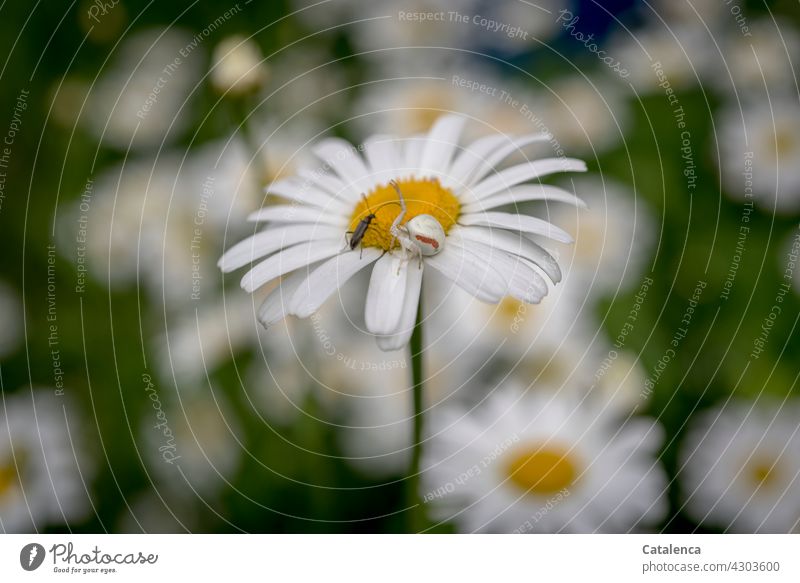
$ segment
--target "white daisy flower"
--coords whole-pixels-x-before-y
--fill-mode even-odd
[[[365,324],[383,350],[396,350],[408,343],[414,328],[423,273],[432,269],[483,301],[495,303],[508,295],[529,303],[539,302],[549,289],[539,270],[555,283],[562,277],[555,259],[529,237],[538,235],[569,243],[572,238],[558,227],[538,218],[494,210],[504,205],[529,200],[548,200],[579,204],[571,193],[551,186],[524,183],[557,172],[586,170],[583,161],[566,158],[550,158],[531,161],[496,171],[495,166],[525,145],[549,139],[546,133],[512,137],[501,135],[487,136],[456,153],[464,119],[456,116],[441,117],[427,135],[401,140],[384,136],[371,137],[364,145],[366,160],[349,143],[333,137],[322,141],[313,150],[335,172],[301,171],[298,177],[274,182],[268,190],[291,203],[268,205],[250,216],[251,221],[271,223],[269,227],[229,249],[218,262],[223,271],[228,272],[260,260],[242,279],[241,285],[249,293],[278,278],[287,276],[261,306],[258,319],[267,327],[291,314],[303,318],[312,315],[356,273],[374,264],[365,303]]]
[[[796,532],[800,526],[800,432],[797,421],[800,417],[800,403],[796,399],[782,404],[776,403],[765,404],[734,400],[724,406],[710,410],[695,420],[686,437],[682,450],[682,469],[680,473],[688,512],[700,523],[711,523],[733,532],[752,533],[756,532],[781,533]]]
[[[146,149],[160,145],[163,140],[173,140],[188,125],[187,102],[200,77],[202,58],[200,54],[181,55],[192,48],[193,36],[186,31],[175,28],[165,29],[147,29],[136,33],[125,39],[111,68],[91,86],[81,120],[94,135],[104,143],[119,150]]]
[[[83,520],[90,508],[86,486],[92,475],[93,464],[83,456],[75,457],[84,451],[80,435],[81,422],[76,422],[75,413],[63,396],[57,396],[52,389],[32,389],[10,394],[4,392],[0,412],[0,531],[8,533],[38,531],[49,525]]]
[[[629,532],[651,528],[662,519],[666,511],[666,476],[655,457],[662,440],[661,426],[643,419],[633,419],[622,425],[611,408],[601,409],[580,404],[578,400],[560,393],[540,392],[524,394],[518,390],[494,392],[475,414],[453,409],[436,412],[429,419],[429,447],[423,462],[423,501],[432,504],[440,519],[455,522],[463,532]]]
[[[235,95],[247,94],[257,91],[266,83],[269,73],[262,54],[257,44],[249,38],[241,35],[234,35],[221,41],[215,48],[212,56],[211,81],[216,90],[223,94],[229,92]]]
[[[713,156],[720,165],[720,172],[728,193],[740,198],[750,193],[754,202],[765,210],[788,213],[800,210],[800,106],[796,97],[778,97],[768,100],[757,100],[741,109],[735,104],[723,113],[717,142],[721,151]]]

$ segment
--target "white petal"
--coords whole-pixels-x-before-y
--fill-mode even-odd
[[[313,241],[296,245],[273,255],[257,265],[244,276],[241,282],[241,287],[247,291],[251,292],[268,282],[294,270],[330,257],[339,253],[343,246],[341,241],[322,240],[324,241]]]
[[[563,202],[581,208],[587,208],[586,203],[576,196],[568,191],[551,185],[533,184],[527,184],[514,187],[510,189],[488,197],[466,204],[462,208],[462,212],[467,213],[486,210],[507,204],[541,200],[546,201]]]
[[[327,164],[336,171],[348,188],[349,200],[357,200],[365,189],[369,189],[373,184],[369,176],[369,172],[357,150],[347,141],[337,138],[328,138],[321,141],[313,148],[313,152]]]
[[[530,304],[540,303],[543,298],[547,295],[548,291],[547,285],[543,277],[533,270],[516,269],[513,273],[509,282],[508,294],[512,297],[522,302]]]
[[[404,150],[404,155],[403,168],[404,172],[409,174],[419,172],[422,154],[426,141],[425,135],[418,135],[407,138],[404,142],[403,146]]]
[[[409,267],[404,302],[396,334],[385,336],[377,336],[377,344],[382,351],[391,351],[398,350],[408,343],[415,327],[421,287],[424,263],[413,261]]]
[[[486,227],[463,227],[457,225],[451,229],[449,236],[457,236],[499,248],[504,251],[523,257],[536,265],[555,283],[561,281],[562,275],[558,263],[554,257],[543,248],[523,235],[502,229],[493,229]]]
[[[288,313],[289,301],[297,288],[306,276],[305,270],[299,270],[285,277],[269,294],[262,303],[258,311],[258,320],[267,328],[284,319]]]
[[[453,238],[453,240],[448,240],[448,244],[462,246],[466,253],[475,255],[482,258],[487,264],[491,265],[503,278],[506,285],[506,294],[529,303],[538,303],[548,292],[547,285],[543,279],[529,264],[519,257],[505,252],[496,247],[489,246],[469,240]]]
[[[382,250],[371,247],[360,250],[346,252],[329,259],[311,273],[299,287],[290,300],[289,312],[301,318],[307,317],[319,310],[322,305],[335,291],[341,287],[360,270],[370,265],[381,256]]]
[[[420,171],[424,174],[432,174],[436,176],[447,175],[450,164],[465,122],[465,117],[454,115],[445,115],[438,118],[428,134],[420,162]]]
[[[395,138],[388,136],[373,136],[366,141],[364,145],[365,154],[371,171],[377,184],[386,184],[391,180],[397,176],[397,172],[400,167],[400,159]]]
[[[268,228],[238,243],[225,252],[218,264],[222,271],[227,273],[284,248],[291,246],[304,241],[341,238],[343,242],[342,228],[328,225],[293,225],[281,227]]]
[[[523,182],[558,172],[579,171],[586,171],[586,164],[580,160],[568,158],[546,158],[506,168],[487,178],[466,192],[468,201],[478,200],[507,189]]]
[[[506,141],[507,137],[503,135],[492,134],[478,139],[462,151],[455,159],[449,171],[448,175],[441,180],[442,185],[448,188],[461,189],[465,188],[469,183],[469,177],[478,165],[493,151]]]
[[[274,182],[267,188],[267,192],[290,200],[315,206],[326,210],[343,214],[348,212],[350,205],[348,205],[328,192],[296,178],[290,178],[279,180]]]
[[[323,210],[317,207],[313,207],[301,205],[270,205],[262,208],[252,213],[248,217],[248,221],[255,222],[263,222],[270,221],[280,223],[309,223],[313,224],[322,223],[330,225],[345,226],[349,223],[349,217],[336,213]]]
[[[323,190],[330,193],[340,199],[345,198],[343,193],[348,190],[347,186],[338,177],[331,173],[325,171],[320,168],[314,169],[302,169],[298,171],[298,176],[309,183],[314,185]]]
[[[365,324],[370,333],[384,335],[394,333],[398,326],[403,306],[406,288],[406,282],[409,265],[414,262],[403,261],[398,255],[387,253],[377,261],[373,269],[368,290],[365,308]]]
[[[549,140],[552,136],[546,133],[537,133],[511,137],[506,144],[505,143],[493,151],[480,163],[476,167],[474,172],[469,176],[469,184],[475,184],[482,179],[500,163],[513,153],[530,144]]]
[[[568,233],[546,221],[538,218],[525,215],[497,212],[485,212],[459,216],[459,223],[466,226],[476,225],[506,229],[544,236],[560,242],[572,243],[573,239]]]
[[[506,289],[504,278],[489,264],[481,258],[465,252],[462,247],[455,245],[447,245],[438,255],[426,257],[425,261],[432,267],[470,294],[483,301],[491,303],[496,303],[505,295]]]

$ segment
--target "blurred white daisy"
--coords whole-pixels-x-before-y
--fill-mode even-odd
[[[728,531],[747,533],[783,533],[796,532],[800,526],[800,430],[797,422],[800,417],[800,404],[796,399],[785,403],[757,403],[735,400],[706,412],[694,420],[682,447],[681,477],[687,512],[698,522],[716,525]]]
[[[659,86],[665,79],[674,90],[689,89],[701,83],[714,66],[718,66],[721,61],[710,32],[700,25],[680,23],[670,26],[658,21],[645,28],[632,31],[624,30],[611,40],[608,53],[616,58],[629,73],[623,82],[632,84],[637,91],[644,92],[663,91]]]
[[[629,108],[619,87],[602,77],[588,78],[578,75],[554,80],[539,97],[536,111],[547,124],[547,129],[557,138],[560,145],[567,149],[585,154],[597,155],[602,152],[618,145],[626,134],[630,119]]]
[[[681,23],[699,26],[705,25],[712,29],[721,23],[720,17],[727,6],[718,0],[685,0],[679,3],[672,0],[652,0],[643,8],[644,16],[652,20],[657,20],[650,10],[655,10],[657,15],[671,23]]]
[[[542,133],[513,137],[493,135],[475,142],[456,153],[464,118],[444,115],[427,135],[401,140],[383,135],[370,138],[363,146],[367,160],[348,142],[330,137],[315,146],[314,151],[334,173],[317,170],[301,171],[298,177],[274,182],[268,190],[290,203],[268,205],[249,216],[252,221],[271,223],[266,229],[230,248],[218,262],[225,273],[260,260],[242,279],[241,285],[249,293],[276,279],[286,276],[260,307],[259,320],[267,327],[291,314],[303,318],[312,315],[354,275],[374,263],[365,303],[365,324],[383,350],[398,350],[408,342],[415,324],[423,272],[431,268],[481,300],[493,303],[508,295],[529,303],[539,302],[549,289],[539,270],[556,283],[561,277],[556,260],[528,236],[542,236],[569,243],[572,238],[559,228],[539,218],[492,210],[507,204],[532,200],[547,200],[578,204],[570,192],[549,185],[524,183],[557,172],[586,170],[583,161],[566,158],[546,158],[496,170],[496,166],[526,145],[550,138]]]
[[[229,92],[234,95],[248,94],[258,91],[265,83],[268,77],[269,71],[259,47],[252,39],[241,35],[234,35],[224,39],[216,46],[212,55],[212,67],[210,73],[211,81],[216,90],[223,94]]]
[[[415,0],[401,4],[388,0],[378,0],[368,3],[362,3],[355,0],[338,0],[334,2],[316,3],[311,0],[293,0],[299,18],[316,29],[339,28],[353,31],[351,39],[364,56],[383,65],[412,57],[397,48],[420,46],[478,50],[494,49],[514,54],[535,48],[555,35],[561,29],[557,22],[558,10],[567,5],[566,0],[539,0],[535,2],[484,2],[480,0],[470,0],[454,5],[452,0]]]
[[[144,288],[156,301],[180,308],[185,307],[189,300],[200,300],[218,289],[215,262],[224,237],[231,229],[229,222],[238,226],[261,198],[257,173],[240,142],[210,142],[183,155],[172,150],[155,159],[130,160],[107,169],[97,176],[84,200],[77,200],[69,211],[60,215],[58,236],[62,248],[74,251],[84,245],[89,276],[101,283],[121,287],[136,283],[139,276]],[[76,242],[80,236],[86,243]]]
[[[362,113],[352,121],[361,131],[380,134],[404,135],[428,132],[443,113],[459,114],[476,121],[465,128],[464,139],[474,139],[490,133],[500,132],[510,134],[528,131],[550,132],[536,103],[533,92],[526,85],[499,75],[491,68],[472,61],[434,58],[417,59],[389,71],[381,70],[381,77],[362,88],[353,110]],[[549,144],[555,148],[560,144],[552,137]]]
[[[569,247],[561,246],[558,258],[565,275],[564,288],[584,295],[602,295],[626,289],[640,277],[651,257],[658,234],[658,229],[650,205],[627,186],[612,180],[587,176],[563,182],[562,186],[574,189],[575,194],[587,203],[592,212],[576,212],[558,205],[548,204],[546,214],[549,220],[560,225],[574,238],[575,244]]]
[[[795,66],[792,60],[800,51],[800,34],[790,21],[784,20],[761,19],[748,23],[750,35],[744,36],[736,27],[728,27],[726,35],[721,35],[720,45],[725,59],[724,66],[715,67],[710,70],[710,79],[718,86],[719,90],[728,94],[732,92],[746,95],[754,93],[761,96],[777,91],[791,90],[795,87],[794,74]]]
[[[655,456],[663,438],[660,426],[644,419],[633,419],[622,425],[614,410],[581,405],[577,399],[555,392],[522,393],[518,390],[497,390],[473,412],[456,409],[442,410],[429,417],[429,446],[423,462],[423,500],[434,505],[439,519],[455,522],[463,532],[631,532],[654,527],[666,513],[666,476]]]
[[[67,397],[56,395],[52,389],[20,390],[14,394],[4,393],[0,410],[0,531],[8,533],[38,532],[49,525],[70,523],[84,519],[90,509],[87,487],[92,475],[93,463],[85,457],[81,436],[81,423],[76,417],[76,413],[68,404]]]
[[[22,340],[23,332],[23,307],[19,296],[16,291],[0,279],[0,320],[3,324],[0,327],[0,360],[12,354],[19,346]]]
[[[130,512],[123,512],[119,518],[115,533],[137,534],[170,534],[190,532],[198,530],[198,512],[188,504],[189,498],[182,494],[175,494],[166,490],[161,490],[157,492],[147,491],[127,501]]]
[[[264,99],[263,108],[275,122],[269,125],[282,127],[276,134],[270,134],[270,140],[292,140],[294,136],[313,137],[319,129],[328,127],[331,119],[340,117],[341,112],[351,107],[351,84],[340,62],[332,62],[328,52],[307,47],[294,46],[270,56],[270,82],[267,90],[262,93]],[[287,133],[286,128],[299,125],[315,130],[306,132],[295,130]]]
[[[152,407],[142,418],[142,433],[143,443],[140,448],[158,490],[165,489],[174,493],[182,493],[192,498],[217,494],[230,484],[238,467],[244,445],[240,442],[241,431],[238,419],[232,412],[224,398],[217,391],[212,394],[210,390],[183,392],[180,399],[175,399],[172,394],[162,390],[163,385],[156,384],[147,390]]]
[[[511,370],[530,375],[529,379],[547,380],[549,386],[561,387],[568,377],[575,377],[583,387],[590,377],[587,373],[589,359],[577,345],[588,345],[591,334],[591,321],[588,317],[589,306],[577,302],[577,294],[566,294],[564,285],[559,285],[537,305],[529,305],[508,295],[495,304],[484,304],[458,288],[435,287],[435,299],[426,303],[426,311],[430,313],[426,335],[426,345],[447,360],[439,365],[446,371],[453,367],[465,373],[469,371],[478,380],[485,381],[492,362],[502,362],[501,374],[507,374]]]
[[[790,213],[800,209],[800,105],[795,94],[794,98],[777,96],[769,100],[757,100],[740,108],[732,104],[721,116],[717,141],[720,151],[715,158],[720,165],[720,172],[727,192],[740,199],[750,193],[754,202],[768,212],[776,209],[780,213]]]
[[[168,29],[146,29],[135,33],[123,41],[111,67],[90,87],[81,120],[94,135],[104,143],[119,150],[145,149],[160,145],[164,139],[174,140],[188,124],[188,101],[199,79],[203,60],[202,51],[192,44],[194,39],[188,32],[173,27]]]

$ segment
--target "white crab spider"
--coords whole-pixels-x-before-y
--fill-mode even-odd
[[[390,182],[398,195],[401,207],[401,211],[392,223],[390,230],[393,238],[390,248],[393,246],[395,238],[399,242],[404,254],[404,262],[414,257],[431,256],[435,255],[442,251],[446,237],[444,230],[436,218],[428,214],[421,214],[412,218],[404,225],[400,225],[406,213],[406,207],[404,198],[395,180]]]

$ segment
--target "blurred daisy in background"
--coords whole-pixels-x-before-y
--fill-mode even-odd
[[[335,62],[329,53],[298,45],[289,50],[279,52],[269,57],[270,79],[268,87],[261,93],[264,112],[273,118],[277,125],[292,127],[328,128],[332,119],[342,119],[342,111],[349,111],[352,106],[350,87],[351,83],[340,63]],[[282,127],[271,139],[284,139],[288,137],[286,128]],[[294,132],[313,139],[316,133],[302,132]]]
[[[630,120],[630,113],[621,91],[617,86],[604,77],[588,78],[576,75],[552,81],[539,96],[537,105],[533,108],[547,125],[547,129],[555,136],[562,147],[586,155],[594,155],[618,145],[627,131]]]
[[[0,280],[0,322],[2,322],[2,326],[0,326],[0,360],[10,356],[19,346],[22,340],[23,335],[24,315],[22,302],[16,291],[4,281]]]
[[[239,421],[222,395],[212,389],[180,393],[180,398],[175,398],[172,392],[159,393],[157,387],[148,394],[152,408],[142,418],[140,449],[146,468],[159,485],[177,494],[182,493],[190,498],[216,495],[228,486],[238,468],[243,446],[240,441],[241,432]]]
[[[142,533],[151,534],[172,534],[196,531],[197,511],[187,504],[187,496],[173,495],[164,488],[157,492],[147,491],[139,494],[128,500],[128,511],[121,514],[119,522],[114,532],[136,534]]]
[[[411,457],[413,412],[411,387],[409,381],[409,363],[405,351],[382,352],[366,334],[362,334],[362,341],[346,346],[350,366],[343,366],[332,361],[328,365],[337,369],[325,372],[328,390],[348,393],[339,397],[339,404],[343,413],[339,439],[345,461],[365,475],[379,478],[403,475],[407,470]]]
[[[53,524],[75,524],[88,517],[91,505],[87,490],[93,474],[93,464],[81,439],[81,423],[76,417],[76,412],[68,403],[68,397],[56,395],[53,389],[38,388],[14,393],[3,393],[0,421],[0,530],[6,533],[38,532]]]
[[[741,199],[749,192],[754,202],[765,211],[775,210],[780,213],[792,213],[800,209],[800,104],[796,98],[783,97],[779,95],[767,100],[759,100],[744,104],[742,109],[732,103],[721,115],[717,139],[719,150],[715,155],[726,191]]]
[[[508,55],[523,53],[553,38],[560,29],[556,21],[559,9],[566,6],[566,0],[540,0],[536,2],[486,2],[482,0],[469,0],[455,6],[451,0],[415,0],[400,6],[392,0],[378,0],[366,4],[351,0],[341,0],[336,2],[316,3],[311,0],[292,0],[298,11],[297,16],[313,29],[325,29],[336,26],[339,31],[351,32],[351,38],[363,57],[383,65],[407,58],[398,47],[433,46],[481,51],[499,51]],[[421,19],[420,14],[436,15]]]
[[[650,205],[627,186],[609,179],[588,176],[564,181],[561,185],[574,191],[576,195],[588,205],[590,212],[576,212],[560,205],[547,204],[546,215],[554,224],[564,225],[564,229],[575,239],[571,247],[561,247],[558,257],[565,274],[563,286],[569,290],[579,290],[594,295],[601,295],[627,289],[645,271],[657,239],[658,228],[655,223]]]
[[[679,476],[686,501],[686,510],[697,523],[717,525],[727,531],[746,533],[797,533],[800,526],[800,432],[797,422],[800,417],[800,403],[795,399],[781,403],[732,400],[695,418],[683,442]]]
[[[539,304],[530,305],[510,296],[505,297],[496,304],[485,304],[459,289],[436,286],[436,300],[426,304],[430,313],[426,345],[449,356],[449,366],[481,370],[480,379],[491,373],[492,365],[500,365],[502,375],[511,370],[542,373],[544,368],[549,368],[545,376],[553,382],[556,378],[563,380],[583,367],[586,361],[579,357],[578,345],[587,346],[592,333],[588,315],[589,307],[577,302],[559,284]]]
[[[774,21],[769,18],[748,22],[750,35],[745,36],[736,28],[728,29],[719,42],[725,61],[725,66],[714,67],[710,71],[710,79],[720,91],[730,96],[731,92],[746,97],[755,94],[759,99],[763,99],[765,91],[771,93],[778,91],[796,91],[793,72],[795,68],[792,61],[800,52],[800,33],[791,23],[785,20]]]
[[[538,236],[571,243],[571,237],[554,225],[536,217],[491,211],[501,205],[531,200],[554,200],[575,204],[575,197],[567,191],[540,184],[524,184],[553,173],[586,170],[583,161],[566,158],[544,158],[492,172],[505,158],[529,144],[549,139],[549,135],[539,133],[512,138],[502,135],[487,136],[456,153],[464,119],[457,116],[443,116],[425,136],[403,140],[377,136],[364,143],[366,161],[350,143],[331,137],[317,144],[313,150],[336,174],[311,169],[301,172],[297,178],[273,182],[268,191],[292,202],[267,206],[249,216],[252,221],[271,223],[266,229],[230,248],[218,262],[225,273],[260,260],[243,278],[240,285],[249,293],[280,277],[287,276],[262,304],[258,319],[267,327],[292,314],[302,318],[312,315],[355,274],[374,263],[365,304],[365,324],[383,350],[396,350],[406,345],[414,328],[424,268],[432,269],[485,302],[495,303],[508,295],[529,303],[538,303],[549,289],[539,270],[555,283],[561,278],[556,260],[528,236]],[[348,232],[359,233],[360,240],[343,245]]]
[[[465,139],[473,139],[491,133],[517,134],[522,128],[530,127],[530,131],[547,131],[540,116],[534,113],[535,102],[533,92],[518,80],[505,78],[489,67],[462,59],[454,60],[417,52],[418,59],[393,69],[381,70],[381,76],[361,89],[353,111],[363,112],[352,121],[364,133],[400,135],[427,133],[439,117],[446,113],[459,114],[476,121],[465,128]],[[522,104],[530,110],[527,117],[520,112]],[[504,98],[518,101],[517,107],[512,107]]]
[[[158,339],[155,357],[161,378],[167,380],[173,378],[182,386],[198,388],[198,382],[205,379],[219,367],[236,355],[254,346],[258,327],[253,325],[253,304],[250,298],[230,296],[224,303],[215,295],[211,301],[196,304],[194,309],[179,313],[168,319]]]
[[[690,24],[697,26],[706,26],[712,29],[719,24],[725,5],[717,0],[686,0],[682,2],[676,2],[672,0],[653,0],[643,7],[643,17],[653,20],[662,18],[672,25],[679,23]]]
[[[223,94],[230,93],[234,95],[242,95],[253,94],[263,87],[269,77],[269,69],[258,46],[251,38],[240,35],[234,35],[224,39],[214,48],[210,73],[211,83],[217,91]]]
[[[657,452],[664,436],[659,425],[641,418],[634,418],[624,423],[614,410],[582,405],[575,398],[556,392],[543,391],[524,393],[514,386],[495,390],[481,405],[471,412],[458,408],[440,410],[428,419],[429,444],[423,464],[423,500],[431,504],[438,518],[455,522],[461,532],[630,532],[654,528],[666,512],[666,475],[657,460]]]
[[[88,212],[80,210],[81,200],[76,201],[71,209],[59,216],[59,239],[65,242],[64,248],[73,249],[80,216],[86,215],[86,255],[90,275],[101,284],[108,282],[115,287],[124,287],[135,283],[140,275],[145,288],[157,302],[176,308],[185,307],[188,300],[217,292],[215,259],[229,223],[238,225],[261,198],[256,173],[242,145],[237,142],[213,142],[197,148],[185,155],[171,151],[156,159],[131,160],[103,171],[94,181],[89,192]]]
[[[710,32],[696,22],[691,24],[682,23],[668,25],[658,22],[634,31],[625,30],[618,32],[610,42],[608,54],[613,55],[630,74],[622,80],[625,85],[632,84],[636,91],[644,93],[663,91],[658,85],[663,82],[663,76],[674,90],[688,90],[700,84],[714,67],[719,66],[721,59],[713,37]]]
[[[147,149],[161,146],[164,140],[173,142],[189,125],[189,100],[199,81],[205,58],[202,50],[192,45],[193,37],[189,32],[172,27],[168,29],[146,29],[135,32],[123,41],[109,69],[102,72],[99,78],[90,85],[81,121],[93,135],[106,145],[122,151]]]

